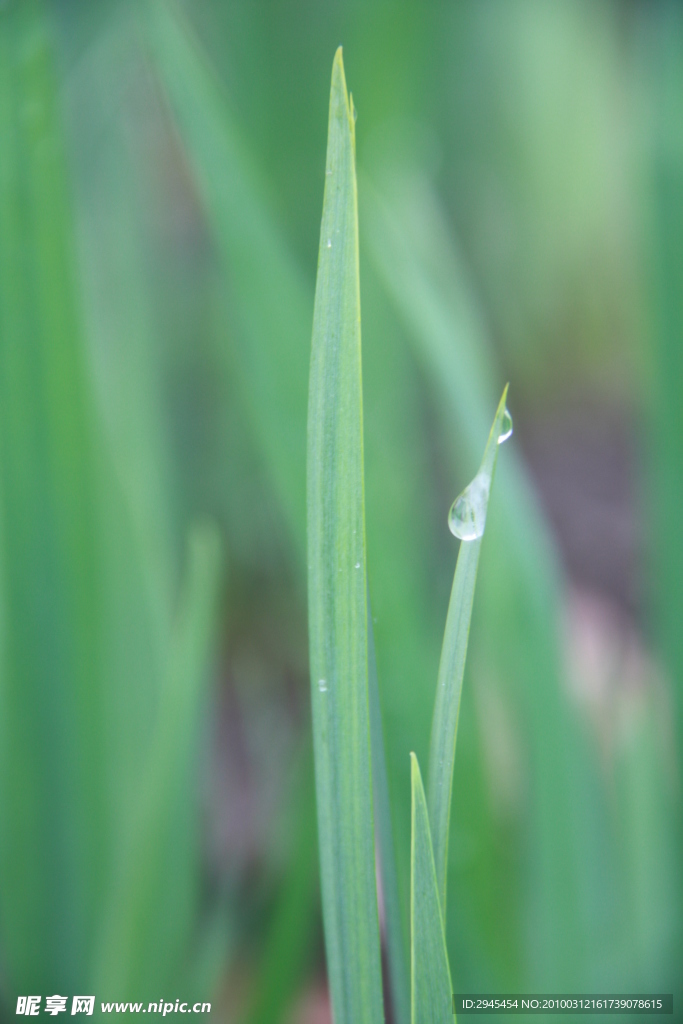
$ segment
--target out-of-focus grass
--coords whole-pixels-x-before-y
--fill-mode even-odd
[[[648,547],[652,557],[650,582],[653,592],[651,622],[668,675],[669,692],[678,743],[669,770],[677,781],[683,777],[683,644],[679,625],[682,611],[683,543],[677,513],[683,499],[683,470],[676,439],[683,425],[683,408],[680,398],[680,383],[683,378],[683,248],[681,232],[683,228],[683,131],[681,127],[680,107],[683,85],[683,48],[681,11],[675,4],[664,3],[647,26],[643,55],[649,87],[646,106],[651,133],[648,164],[642,169],[648,186],[648,270],[652,339],[649,364],[651,386],[646,395],[650,426],[650,454],[640,501],[644,518],[651,509],[654,515],[648,529]],[[675,888],[663,887],[657,893],[649,890],[655,878],[646,881],[634,863],[654,862],[658,855],[647,838],[663,829],[674,834],[678,860],[683,859],[683,813],[676,783],[662,794],[656,785],[647,800],[648,811],[642,804],[645,786],[653,781],[651,777],[638,783],[632,797],[632,869],[638,872],[640,881],[634,884],[641,935],[656,929],[652,907],[657,906],[677,940],[659,952],[664,962],[683,951],[683,878],[675,872]],[[644,721],[637,741],[650,748],[646,763],[655,765],[660,758],[652,747],[654,720]],[[659,823],[644,827],[643,817],[656,814]]]
[[[131,827],[161,710],[174,678],[168,659],[180,649],[178,595],[191,593],[184,540],[192,518],[209,511],[223,524],[233,635],[274,702],[305,702],[304,513],[306,386],[321,195],[329,61],[341,41],[359,110],[359,141],[366,436],[368,568],[402,914],[409,910],[410,749],[426,764],[431,707],[453,558],[444,522],[448,502],[473,473],[498,387],[510,378],[521,449],[531,412],[554,410],[584,391],[614,409],[640,410],[653,445],[643,448],[642,536],[649,535],[651,600],[641,633],[665,668],[665,682],[615,694],[607,744],[567,684],[562,644],[567,580],[528,475],[514,451],[500,468],[480,571],[461,714],[449,863],[448,940],[455,988],[673,985],[681,946],[673,937],[681,858],[680,779],[679,392],[680,35],[674,6],[575,1],[370,5],[201,0],[176,7],[9,1],[0,10],[0,851],[2,973],[7,991],[76,989],[110,964],[113,998],[137,997],[173,972],[171,952],[148,955],[160,930],[186,965],[201,942],[195,884],[202,871],[196,797],[176,789],[175,867],[160,843],[157,890],[140,881],[125,913],[137,930],[141,953],[104,909],[138,844]],[[288,857],[266,848],[246,866],[227,849],[202,872],[212,893],[234,872],[242,894],[218,915],[215,962],[228,916],[240,958],[231,981],[257,1019],[281,1017],[307,968],[301,965],[315,910],[311,831],[304,826]],[[653,215],[647,267],[635,228],[642,211]],[[678,709],[669,739],[658,711],[659,692]],[[291,957],[273,966],[292,920]],[[195,710],[184,742],[196,748]],[[261,646],[265,620],[278,642]],[[257,1003],[261,976],[270,996]]]
[[[32,3],[3,10],[0,26],[1,66],[0,101],[2,146],[0,192],[2,358],[2,458],[2,769],[3,842],[1,855],[3,943],[12,988],[58,987],[60,979],[77,985],[97,927],[94,902],[111,845],[112,825],[102,794],[106,788],[105,711],[102,692],[91,684],[101,673],[100,644],[105,627],[97,523],[99,450],[77,305],[72,229],[54,76],[42,8]],[[71,921],[65,936],[60,918]]]
[[[186,964],[197,901],[196,760],[217,581],[217,543],[205,532],[192,543],[180,614],[162,541],[169,528],[170,497],[158,498],[155,459],[151,476],[140,469],[154,432],[139,425],[140,447],[124,443],[127,413],[144,415],[144,381],[126,379],[106,428],[87,349],[75,240],[76,232],[50,26],[43,3],[7,4],[0,15],[2,143],[0,190],[2,280],[0,284],[2,421],[0,429],[2,611],[0,812],[2,816],[0,871],[4,994],[8,1002],[19,993],[82,992],[97,984],[98,996],[149,995],[178,984],[178,970]],[[102,290],[106,269],[90,265],[91,281]],[[118,279],[118,301],[125,303],[129,278]],[[111,327],[100,305],[99,327]],[[121,359],[121,349],[110,347],[111,361]]]

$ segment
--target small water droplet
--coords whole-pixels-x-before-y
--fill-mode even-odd
[[[355,568],[358,569],[360,568],[360,562],[356,562],[358,563],[355,563]]]
[[[328,249],[332,247],[332,240],[330,239],[328,239],[326,244]]]
[[[480,472],[456,499],[451,507],[448,517],[448,525],[452,534],[463,541],[469,541],[480,538],[484,532],[489,491],[489,476]]]
[[[327,692],[327,681],[324,679],[320,679],[318,683],[318,687],[320,692],[322,693]]]
[[[326,172],[326,176],[330,176],[332,175],[332,171],[331,169],[327,169]]]
[[[498,444],[501,444],[507,440],[513,433],[513,425],[512,418],[507,408],[506,407],[502,418],[501,431],[498,440]]]

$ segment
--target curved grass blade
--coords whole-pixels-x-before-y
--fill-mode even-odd
[[[359,273],[354,111],[346,90],[341,49],[333,64],[325,186],[314,314],[309,391],[307,464],[309,637],[318,820],[326,949],[335,1024],[382,1021],[383,1017],[379,931],[376,888],[368,697],[368,661],[362,418]]]
[[[460,700],[481,544],[489,497],[506,410],[507,386],[501,398],[489,436],[480,470],[470,487],[476,490],[473,500],[481,499],[481,506],[474,511],[479,523],[466,523],[465,528],[478,529],[482,532],[471,539],[462,539],[457,561],[447,618],[439,670],[430,744],[428,787],[428,801],[439,895],[444,921],[446,916],[447,859],[451,798]],[[451,514],[463,497],[454,503]]]
[[[524,903],[528,941],[525,955],[530,979],[579,977],[577,951],[580,947],[579,886],[576,874],[577,857],[590,863],[591,853],[580,849],[584,833],[572,828],[565,807],[580,807],[586,794],[572,769],[582,748],[577,722],[561,682],[560,613],[563,575],[550,533],[521,460],[512,451],[499,470],[498,484],[505,509],[505,519],[490,524],[497,547],[497,576],[514,580],[515,624],[522,616],[529,629],[522,644],[517,626],[505,630],[504,654],[493,637],[494,656],[509,669],[510,692],[528,723],[528,751],[534,782],[528,819],[531,838],[523,854],[532,887]],[[496,370],[483,319],[454,242],[444,227],[448,219],[425,177],[391,165],[382,169],[382,195],[363,179],[365,237],[374,263],[406,328],[416,356],[432,384],[442,428],[448,438],[457,437],[468,460],[476,462],[480,437],[488,427],[486,411]],[[491,574],[485,591],[480,580],[483,622],[487,616],[502,637],[499,605]]]
[[[415,755],[411,754],[412,818],[411,859],[411,954],[412,1024],[445,1024],[455,1018],[452,1012],[452,987],[431,838],[428,813],[418,761]]]

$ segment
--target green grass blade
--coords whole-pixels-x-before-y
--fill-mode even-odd
[[[100,644],[102,616],[96,481],[99,458],[74,269],[73,225],[47,15],[42,3],[32,0],[0,10],[0,596],[0,923],[4,984],[8,991],[57,991],[82,985],[94,929],[108,839],[104,787]]]
[[[228,354],[244,398],[248,419],[269,471],[291,535],[301,555],[304,551],[305,488],[306,387],[311,290],[276,226],[264,198],[269,191],[242,138],[220,84],[192,32],[175,5],[157,0],[149,5],[148,34],[154,60],[166,93],[207,213],[207,220],[225,268],[231,332],[239,339]]]
[[[411,950],[412,1024],[444,1024],[455,1019],[452,1010],[453,992],[444,933],[444,928],[433,853],[428,813],[418,761],[415,755],[411,754],[412,818],[411,859]]]
[[[440,662],[430,744],[428,788],[428,802],[438,886],[444,922],[446,915],[447,859],[452,785],[460,701],[482,536],[474,539],[461,541],[450,600]],[[507,386],[496,412],[477,479],[484,478],[487,484],[480,515],[485,519],[506,407]]]
[[[653,621],[659,653],[667,668],[672,697],[679,777],[683,769],[683,647],[681,579],[683,575],[683,545],[680,526],[680,509],[683,502],[683,464],[678,440],[683,423],[680,383],[683,378],[683,201],[680,184],[683,161],[683,127],[681,121],[681,99],[683,84],[683,13],[679,5],[670,1],[652,9],[649,30],[640,34],[648,71],[649,186],[651,191],[648,248],[650,267],[648,278],[652,341],[650,357],[652,386],[647,390],[649,422],[649,461],[643,478],[641,500],[654,510],[648,550],[651,558]],[[674,962],[683,963],[683,878],[677,886],[678,897],[668,897],[677,908]],[[683,810],[680,805],[674,818],[679,862],[683,864]],[[650,870],[661,885],[662,871],[653,857]]]
[[[386,946],[392,1002],[393,1017],[397,1024],[408,1024],[410,1017],[410,993],[406,945],[401,912],[400,897],[386,760],[379,687],[370,601],[368,596],[368,635],[369,695],[374,805],[385,920]]]
[[[383,1020],[380,950],[375,871],[369,719],[365,528],[364,516],[360,312],[354,110],[347,95],[340,49],[333,64],[325,187],[313,327],[308,414],[308,577],[310,662],[323,907],[329,979],[335,1024],[352,1024]]]
[[[169,435],[164,432],[166,412],[162,382],[168,375],[168,342],[159,325],[145,257],[153,248],[153,237],[143,211],[151,206],[150,188],[138,167],[144,161],[151,163],[147,150],[140,154],[132,112],[148,100],[154,84],[133,91],[124,85],[135,68],[146,71],[133,17],[116,18],[81,58],[66,82],[65,101],[71,130],[69,136],[81,254],[79,267],[96,396],[111,454],[128,505],[140,555],[144,565],[150,610],[154,614],[158,648],[166,656],[179,570],[174,531],[177,513]]]

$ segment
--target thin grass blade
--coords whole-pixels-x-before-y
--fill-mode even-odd
[[[452,1010],[453,992],[444,933],[444,927],[433,853],[428,813],[418,761],[415,755],[411,754],[412,818],[411,861],[411,948],[412,1024],[444,1024],[455,1019]]]
[[[386,935],[386,945],[393,1014],[396,1024],[408,1024],[410,1017],[410,990],[406,940],[403,927],[393,829],[380,696],[370,601],[368,595],[368,645],[369,697],[374,805]]]
[[[383,1020],[379,930],[376,887],[368,694],[368,661],[363,459],[359,272],[354,110],[346,91],[341,49],[333,64],[325,187],[313,327],[308,414],[308,577],[310,664],[323,907],[328,969],[335,1024]]]
[[[489,436],[480,470],[471,487],[475,487],[473,501],[481,499],[481,506],[474,510],[480,521],[481,535],[472,539],[462,539],[455,572],[447,618],[439,670],[430,744],[428,788],[428,803],[439,892],[444,922],[446,914],[447,859],[451,798],[460,701],[480,551],[491,486],[506,412],[507,386],[499,404]]]

